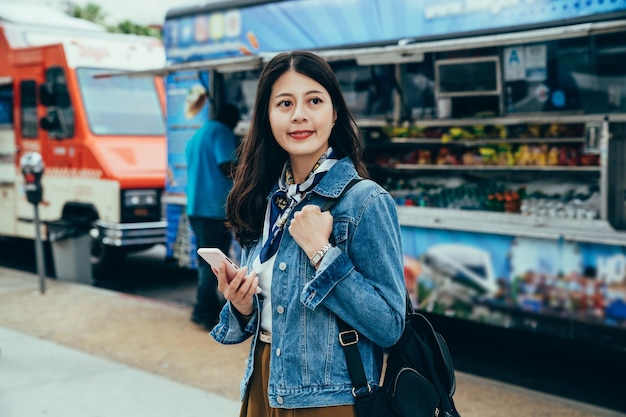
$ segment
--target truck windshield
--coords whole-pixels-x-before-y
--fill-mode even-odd
[[[156,89],[152,78],[131,78],[123,76],[100,78],[94,78],[94,75],[111,72],[110,70],[83,68],[78,68],[77,74],[81,92],[91,130],[95,135],[165,135],[165,124]]]

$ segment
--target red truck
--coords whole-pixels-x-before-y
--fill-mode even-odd
[[[25,152],[41,153],[45,167],[42,183],[44,191],[40,217],[43,223],[58,219],[78,219],[89,222],[90,252],[94,275],[112,271],[127,252],[165,242],[166,223],[162,215],[161,200],[166,174],[166,154],[163,83],[159,78],[97,78],[97,74],[151,68],[165,64],[165,54],[161,42],[155,38],[109,33],[99,26],[83,20],[72,18],[54,10],[35,6],[6,3],[0,12],[0,204],[3,214],[0,218],[0,237],[34,239],[33,208],[25,198],[19,160]]]

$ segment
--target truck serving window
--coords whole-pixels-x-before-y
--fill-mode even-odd
[[[392,112],[394,85],[394,69],[393,65],[359,66],[355,61],[338,61],[330,63],[338,79],[348,106],[355,117],[362,118],[383,119],[389,117]]]
[[[163,135],[165,131],[165,124],[156,89],[152,78],[132,78],[121,76],[101,78],[94,78],[94,75],[111,72],[110,70],[79,68],[77,74],[81,92],[91,130],[94,134],[101,135]]]
[[[260,70],[250,70],[240,72],[226,73],[222,75],[223,82],[220,83],[221,89],[221,94],[224,102],[233,103],[239,108],[243,120],[249,121],[251,117],[254,104],[258,80],[260,76]]]
[[[401,66],[401,74],[400,78],[402,95],[403,117],[411,120],[428,119],[436,118],[437,116],[435,93],[434,66],[432,62],[432,54],[428,54],[424,62],[411,63]]]

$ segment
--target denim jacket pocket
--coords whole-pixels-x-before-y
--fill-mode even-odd
[[[347,220],[339,219],[335,219],[333,225],[332,238],[335,239],[331,243],[340,248],[345,250],[346,243],[348,239],[348,231],[349,223]]]

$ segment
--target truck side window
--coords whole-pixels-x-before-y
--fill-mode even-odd
[[[23,138],[37,138],[38,134],[37,100],[36,93],[37,84],[35,80],[25,80],[20,82],[21,122],[21,134]]]
[[[6,84],[0,84],[0,125],[13,125],[13,83],[8,83]]]
[[[41,128],[47,131],[50,138],[57,139],[70,138],[74,136],[74,111],[71,102],[67,86],[67,82],[63,68],[56,66],[52,66],[46,70],[46,82],[40,86],[40,103],[46,107],[47,113],[45,117],[41,120]]]

